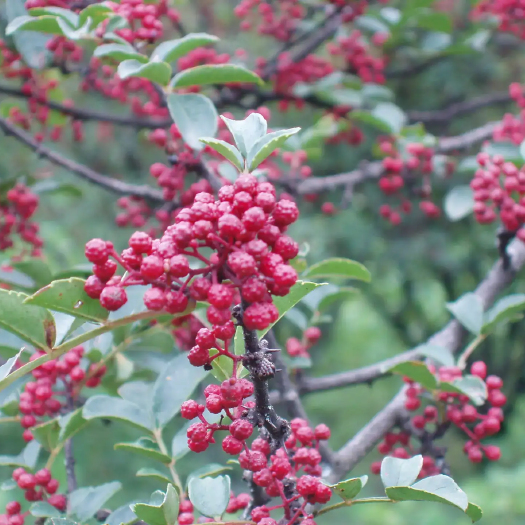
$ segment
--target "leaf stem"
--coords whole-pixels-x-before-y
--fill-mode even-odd
[[[171,462],[167,465],[171,475],[173,481],[175,485],[178,489],[180,495],[184,494],[183,493],[183,486],[179,476],[175,468],[175,460],[176,459],[172,458]],[[161,429],[156,429],[153,431],[153,435],[156,441],[160,451],[164,454],[171,457],[164,442]]]
[[[364,498],[346,501],[344,501],[325,507],[314,513],[315,516],[321,515],[331,511],[336,510],[340,508],[352,506],[357,504],[376,503],[394,503],[396,502],[387,497],[371,497],[369,498]]]
[[[479,334],[467,347],[464,351],[460,356],[457,362],[457,366],[462,370],[465,369],[468,359],[475,350],[486,338],[488,334]]]

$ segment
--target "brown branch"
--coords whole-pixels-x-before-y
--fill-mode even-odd
[[[407,112],[407,116],[411,122],[421,122],[426,124],[447,123],[455,118],[475,111],[488,106],[510,103],[512,100],[508,92],[503,92],[487,94],[461,102],[456,103],[440,110],[428,111],[411,111]]]
[[[56,165],[64,168],[90,182],[120,195],[130,195],[143,198],[150,201],[163,203],[165,202],[160,191],[146,185],[135,185],[113,179],[97,172],[81,164],[75,162],[62,156],[37,142],[32,136],[7,120],[0,117],[0,127],[6,135],[11,136],[37,153],[39,157],[44,158]]]
[[[403,416],[405,411],[404,406],[405,396],[404,388],[366,425],[335,454],[332,470],[328,479],[333,482],[339,480],[345,473],[353,468],[399,420]],[[493,303],[498,294],[502,292],[513,280],[518,272],[525,264],[525,245],[520,241],[516,239],[508,246],[508,252],[511,259],[511,267],[505,270],[503,261],[499,260],[492,268],[484,280],[474,292],[481,300],[485,309]],[[451,320],[443,329],[428,340],[429,344],[445,347],[454,352],[458,352],[465,331],[457,320]]]
[[[330,191],[343,186],[349,186],[353,187],[367,180],[380,178],[384,171],[381,161],[364,163],[363,167],[349,172],[323,177],[314,177],[302,180],[294,187],[294,191],[301,195],[318,193],[324,191]],[[499,123],[497,122],[490,122],[482,126],[456,136],[439,138],[435,152],[445,154],[467,149],[490,138],[494,130]]]
[[[93,111],[74,107],[70,107],[51,101],[37,99],[38,103],[52,110],[56,110],[65,115],[71,116],[74,120],[89,121],[97,121],[115,124],[115,125],[148,129],[165,128],[169,127],[173,121],[169,118],[165,119],[147,119],[138,117],[113,115],[109,113]],[[0,93],[19,98],[30,98],[33,96],[23,93],[21,90],[7,86],[0,85]]]

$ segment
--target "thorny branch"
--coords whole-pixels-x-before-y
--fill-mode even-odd
[[[328,479],[333,482],[338,481],[345,473],[353,468],[377,443],[382,437],[406,415],[404,407],[405,395],[405,388],[402,388],[396,396],[366,425],[336,453]],[[504,290],[513,280],[518,272],[525,264],[525,245],[520,241],[516,239],[508,247],[511,265],[508,269],[504,268],[504,263],[500,260],[492,267],[487,276],[480,284],[474,293],[480,298],[485,309],[493,303],[498,294]],[[428,340],[428,344],[447,348],[453,352],[457,352],[460,347],[465,331],[457,320],[452,320],[447,325]]]

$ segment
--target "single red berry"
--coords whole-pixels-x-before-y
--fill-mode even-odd
[[[223,439],[222,446],[223,450],[227,453],[232,455],[236,455],[240,453],[243,449],[245,444],[241,441],[230,435],[228,435]]]
[[[21,509],[21,504],[17,501],[12,501],[6,504],[6,512],[10,515],[14,515],[20,513]]]
[[[316,426],[314,430],[315,438],[319,440],[326,440],[330,438],[331,432],[328,426],[324,424],[321,424]]]
[[[84,285],[84,289],[86,293],[90,298],[97,299],[101,296],[100,295],[104,289],[104,284],[96,275],[90,275],[87,279]]]
[[[162,310],[166,303],[166,295],[165,291],[160,288],[154,287],[150,287],[144,294],[143,298],[144,304],[148,310],[157,311]]]
[[[65,495],[59,494],[55,494],[51,496],[47,500],[50,505],[51,505],[61,511],[65,511],[65,510],[67,506],[67,500]]]
[[[147,233],[141,232],[134,232],[129,240],[129,245],[136,253],[141,254],[150,254],[152,247],[152,239]]]
[[[182,404],[181,409],[181,416],[186,419],[190,420],[195,418],[204,411],[204,406],[200,405],[196,401],[192,400],[187,400]]]
[[[37,484],[42,486],[47,485],[52,478],[51,477],[51,472],[46,468],[40,470],[35,473],[35,479]]]
[[[483,451],[487,459],[490,461],[497,461],[500,459],[501,455],[501,451],[499,447],[493,445],[489,445],[485,447],[484,446]]]
[[[239,419],[232,422],[229,429],[232,436],[241,441],[243,441],[249,438],[253,432],[253,428],[252,424],[248,421],[244,419]]]
[[[127,296],[126,292],[123,287],[115,286],[106,286],[102,292],[100,296],[100,304],[106,309],[110,311],[115,311],[122,307],[127,301]]]
[[[487,374],[487,368],[486,364],[482,361],[477,361],[472,364],[471,369],[471,374],[479,377],[484,380]]]
[[[98,237],[87,242],[85,246],[85,254],[87,259],[91,262],[95,264],[104,264],[108,258],[109,252],[106,242]]]

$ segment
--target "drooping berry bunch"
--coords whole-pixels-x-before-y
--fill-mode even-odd
[[[471,365],[471,375],[482,380],[486,386],[488,394],[487,405],[480,410],[473,405],[471,399],[467,395],[455,392],[441,391],[433,395],[421,385],[405,378],[408,385],[406,392],[405,408],[411,413],[421,409],[423,399],[430,399],[433,404],[427,404],[422,412],[411,417],[411,429],[387,434],[378,447],[378,451],[382,454],[406,459],[418,453],[423,454],[423,468],[419,477],[424,477],[437,474],[443,466],[439,460],[443,459],[445,449],[433,446],[433,441],[441,438],[450,425],[455,426],[469,438],[463,449],[471,462],[478,463],[485,457],[491,461],[498,461],[501,455],[499,447],[482,443],[482,440],[499,432],[504,418],[502,408],[506,402],[506,397],[501,391],[504,382],[495,375],[487,376],[487,369],[484,362],[478,361]],[[442,367],[436,371],[433,367],[429,367],[438,377],[441,382],[452,383],[463,376],[461,368],[455,367]],[[379,474],[380,462],[372,464],[372,471]],[[421,444],[416,446],[415,441]],[[431,456],[432,451],[436,457]]]
[[[164,310],[171,314],[182,313],[188,305],[189,299],[208,302],[207,319],[216,327],[227,326],[231,318],[230,309],[238,293],[249,305],[244,314],[244,322],[249,329],[263,329],[276,320],[278,314],[270,295],[286,295],[297,279],[297,273],[287,262],[298,254],[298,244],[284,233],[297,218],[299,213],[294,201],[282,199],[277,202],[273,185],[266,182],[259,183],[253,175],[243,174],[233,184],[221,187],[218,201],[209,193],[199,193],[191,207],[180,210],[173,225],[168,227],[161,238],[153,240],[148,234],[137,232],[131,236],[128,248],[119,255],[111,244],[99,239],[93,239],[86,244],[85,255],[94,265],[94,274],[86,282],[85,289],[90,297],[99,298],[102,306],[111,311],[118,309],[127,302],[126,287],[137,285],[151,285],[144,295],[144,304],[148,309],[156,311]],[[119,264],[128,273],[123,277],[115,275]],[[200,252],[205,249],[212,249],[211,255],[206,256]],[[201,265],[190,269],[190,259]]]
[[[33,439],[31,428],[43,422],[45,417],[54,417],[62,411],[66,405],[66,399],[69,395],[74,400],[77,396],[82,386],[93,388],[99,385],[102,377],[106,371],[106,366],[101,363],[92,363],[87,370],[81,361],[85,350],[81,345],[70,350],[58,359],[50,360],[36,368],[32,373],[34,380],[26,383],[23,391],[20,395],[19,410],[22,415],[20,419],[20,424],[24,429],[23,438],[27,443]],[[29,360],[34,360],[44,355],[44,351],[36,351]]]
[[[516,104],[520,109],[519,115],[515,115],[511,113],[506,113],[499,124],[494,129],[493,134],[493,138],[495,142],[508,141],[519,146],[525,139],[525,102],[524,89],[522,85],[516,82],[509,85],[509,94]]]
[[[39,197],[24,185],[19,183],[7,191],[0,205],[0,251],[13,247],[15,243],[15,234],[18,235],[23,242],[31,246],[30,253],[33,256],[40,256],[43,242],[39,234],[39,224],[30,220],[38,208],[39,201]]]
[[[66,496],[62,494],[56,494],[59,486],[59,481],[53,478],[49,469],[45,468],[38,471],[34,474],[21,467],[14,469],[12,476],[18,487],[24,491],[24,499],[29,502],[45,501],[63,513],[66,510],[67,502]],[[0,514],[0,525],[23,525],[26,517],[29,515],[29,511],[22,512],[22,504],[18,501],[14,500],[6,504],[6,514]]]
[[[523,2],[520,0],[483,0],[476,4],[471,12],[471,17],[475,20],[489,17],[498,19],[498,29],[503,32],[509,32],[521,39],[525,39],[525,14]]]
[[[286,350],[290,357],[310,357],[308,350],[319,341],[322,334],[320,328],[313,326],[306,329],[304,332],[301,340],[295,337],[288,338],[286,342]]]
[[[474,193],[474,214],[477,221],[482,224],[488,224],[494,222],[499,217],[505,229],[510,232],[517,232],[518,239],[525,240],[525,232],[521,227],[525,221],[525,170],[510,162],[506,162],[501,155],[490,156],[486,153],[479,153],[476,158],[480,167],[475,173],[470,185]]]
[[[397,208],[385,203],[380,208],[380,215],[394,225],[400,224],[402,220],[402,214],[409,214],[412,210],[412,203],[408,198],[415,196],[420,198],[419,208],[428,218],[438,218],[441,214],[440,208],[430,200],[432,188],[431,175],[433,171],[432,160],[434,153],[433,148],[427,147],[420,143],[409,143],[406,147],[406,158],[402,156],[391,140],[387,138],[380,142],[380,150],[387,155],[382,161],[385,171],[378,184],[381,191],[388,196],[398,196],[401,202]],[[451,174],[452,165],[448,165],[446,173]]]

